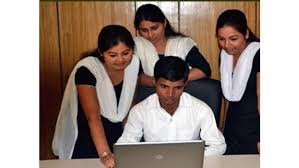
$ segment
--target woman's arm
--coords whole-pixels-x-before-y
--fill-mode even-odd
[[[79,100],[82,106],[82,108],[84,112],[87,119],[92,138],[93,142],[95,145],[98,154],[101,159],[101,160],[106,167],[113,166],[114,166],[114,160],[108,145],[105,134],[103,126],[101,119],[99,102],[98,101],[96,90],[94,86],[86,85],[77,85],[77,89],[79,97]],[[104,158],[101,158],[105,155],[108,155]]]
[[[229,101],[226,100],[225,97],[222,97],[223,107],[223,111],[224,112],[220,113],[220,119],[222,119],[222,123],[221,124],[219,123],[221,126],[220,128],[221,132],[224,132],[225,124],[227,113],[228,108],[229,104]]]
[[[144,73],[140,74],[140,75],[138,84],[144,86],[150,87],[154,87],[153,83],[153,79],[155,78],[146,75]]]
[[[211,70],[209,64],[204,57],[199,51],[197,47],[195,45],[188,53],[186,57],[186,63],[188,63],[188,65],[192,67],[192,68],[190,72],[189,77],[188,76],[189,81],[195,80],[207,77],[210,77],[211,74]]]
[[[206,76],[206,74],[204,72],[197,68],[192,68],[190,71],[188,78],[188,81],[191,81],[199,79],[207,77]]]

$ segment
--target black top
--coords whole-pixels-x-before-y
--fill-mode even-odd
[[[206,76],[206,77],[210,77],[211,73],[211,70],[209,64],[204,57],[199,51],[197,47],[195,46],[193,46],[191,50],[188,53],[185,60],[186,63],[193,68],[197,68],[204,72]],[[163,57],[164,55],[162,54],[158,54],[159,58]],[[142,66],[140,66],[140,67],[143,72]]]
[[[247,84],[245,91],[240,101],[236,102],[229,102],[224,133],[226,140],[227,145],[227,149],[226,154],[250,154],[257,153],[257,142],[259,142],[260,134],[260,119],[258,111],[257,102],[258,102],[257,97],[257,91],[256,76],[259,71],[260,73],[260,51],[259,49],[254,58],[252,68]]]
[[[78,129],[78,135],[74,149],[73,153],[72,158],[99,158],[94,144],[91,136],[90,131],[86,117],[82,108],[81,103],[78,97],[78,113],[77,117]],[[112,153],[113,151],[113,144],[117,142],[123,131],[123,127],[121,122],[114,123],[110,121],[101,114],[101,118],[105,133],[107,142]],[[95,77],[86,67],[82,66],[83,67],[78,68],[75,76],[75,85],[87,85],[96,86],[96,82],[97,82]],[[114,86],[114,88],[117,100],[118,105],[120,97],[122,91],[123,81],[118,84]],[[139,68],[139,74],[142,72]]]
[[[197,47],[195,45],[189,52],[186,57],[186,63],[187,63],[193,68],[197,68],[204,72],[206,76],[206,77],[210,77],[211,73],[211,70],[209,64],[204,57],[199,51]]]

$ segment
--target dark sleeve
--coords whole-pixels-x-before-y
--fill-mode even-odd
[[[211,70],[209,64],[204,57],[199,51],[197,47],[195,45],[189,52],[186,57],[186,62],[193,68],[197,68],[204,72],[207,77],[210,77],[211,73]]]
[[[76,73],[75,76],[75,84],[78,85],[90,85],[95,86],[96,84],[96,78],[94,76],[86,67],[82,66],[83,67],[78,68]]]
[[[253,63],[253,67],[255,71],[256,72],[260,72],[260,50],[258,50],[254,58]]]

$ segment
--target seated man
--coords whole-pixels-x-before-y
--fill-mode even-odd
[[[117,142],[139,142],[143,135],[145,141],[155,142],[159,141],[163,142],[168,141],[184,141],[200,139],[204,140],[206,144],[205,155],[220,155],[224,153],[226,149],[226,145],[225,140],[221,132],[218,130],[213,113],[209,106],[200,100],[192,96],[187,93],[183,92],[185,85],[186,87],[189,71],[188,65],[180,58],[178,57],[167,56],[162,58],[155,64],[154,71],[154,84],[156,93],[150,96],[143,101],[133,107],[130,112],[128,120],[126,124],[122,135]]]

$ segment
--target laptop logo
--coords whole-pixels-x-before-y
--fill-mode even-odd
[[[161,154],[157,154],[156,156],[155,154],[155,158],[158,160],[161,160],[165,157]]]

